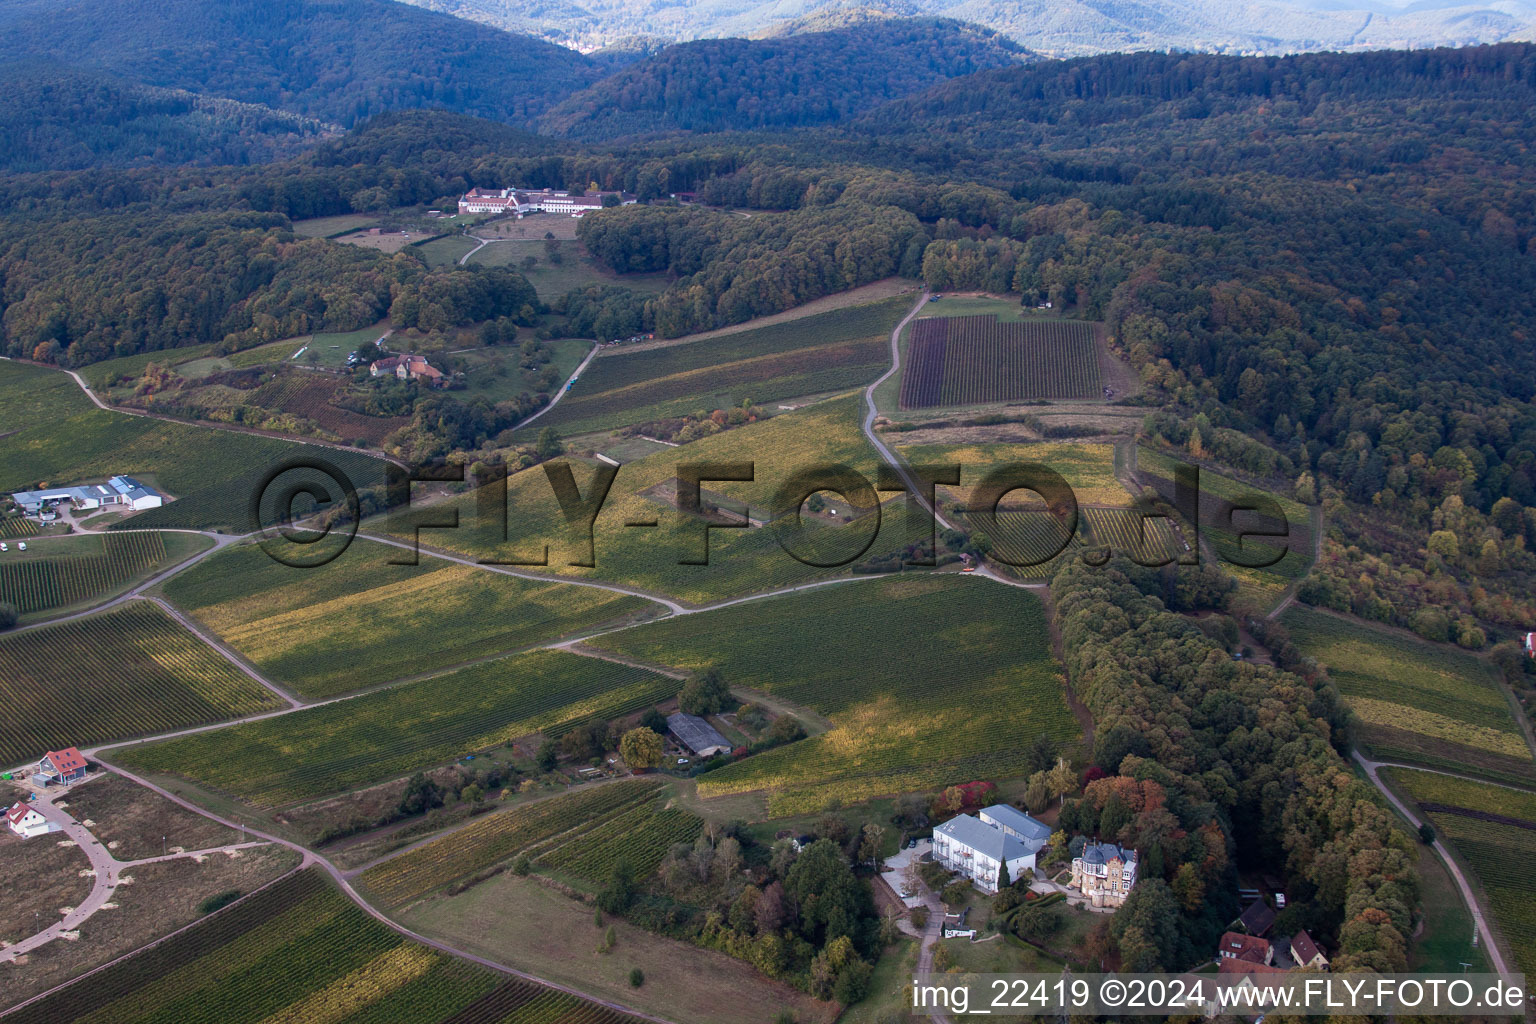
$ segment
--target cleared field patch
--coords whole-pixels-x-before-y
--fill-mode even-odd
[[[1049,650],[1043,607],[1029,592],[970,577],[910,575],[774,598],[602,636],[591,643],[654,663],[693,670],[716,666],[730,683],[756,689],[812,709],[835,723],[829,732],[731,764],[699,778],[701,797],[766,789],[774,816],[818,810],[834,797],[849,801],[877,795],[1022,773],[1028,738],[1039,732],[1069,742],[1078,732],[1065,700],[1062,675]]]
[[[291,223],[295,234],[304,238],[326,237],[363,229],[379,222],[379,215],[353,213],[296,220]]]
[[[15,1013],[18,1022],[109,1021],[119,1024],[153,1021],[218,1021],[222,1024],[254,1024],[261,1021],[337,1021],[354,1019],[434,1022],[445,1019],[497,989],[499,980],[493,973],[410,942],[369,915],[328,885],[317,869],[284,878],[228,910],[215,915],[163,943],[126,958]]]
[[[68,798],[68,812],[78,820],[89,821],[91,833],[110,849],[114,857],[124,861],[161,856],[166,849],[201,850],[241,842],[244,837],[240,832],[184,808],[159,794],[120,775],[107,772],[87,784],[73,787]]]
[[[612,814],[646,805],[658,798],[662,784],[659,779],[632,779],[596,784],[567,794],[518,806],[510,810],[487,815],[466,826],[388,860],[364,873],[360,880],[367,891],[387,908],[399,909],[455,882],[460,882],[527,851],[540,852],[580,836]]]
[[[310,696],[328,696],[524,647],[597,623],[633,616],[655,607],[646,601],[597,589],[531,581],[422,556],[416,566],[389,564],[410,553],[360,540],[335,560],[318,569],[295,569],[276,562],[254,544],[231,548],[166,581],[166,594],[265,672]]]
[[[878,376],[889,362],[888,333],[910,304],[906,298],[896,297],[860,306],[850,307],[701,340],[628,351],[619,346],[595,359],[568,394],[533,426],[555,426],[566,434],[611,428],[710,409],[734,407],[746,400],[761,404],[788,398],[835,391],[864,384]]]
[[[993,316],[967,316],[959,317],[925,317],[912,323],[899,403],[902,409],[999,403],[1043,399],[1093,399],[1103,397],[1094,325],[1083,321],[1033,319],[1005,322]]]
[[[1376,757],[1465,771],[1493,779],[1536,782],[1536,767],[1490,666],[1474,656],[1304,607],[1292,607],[1282,619],[1300,649],[1324,665],[1361,722],[1360,737]]]
[[[0,763],[14,764],[66,745],[89,746],[110,741],[228,719],[275,708],[282,702],[189,634],[152,603],[135,601],[103,613],[0,638],[0,693],[7,709],[7,726],[0,734]]]
[[[516,738],[593,718],[611,720],[666,700],[676,692],[677,681],[638,669],[559,651],[537,651],[469,666],[445,675],[364,694],[355,698],[231,728],[124,750],[122,761],[152,771],[179,775],[266,808],[401,776]]]
[[[457,264],[462,257],[475,250],[479,243],[475,239],[462,235],[446,235],[420,244],[411,251],[423,259],[429,267],[436,267]]]
[[[101,600],[200,550],[206,550],[212,543],[195,535],[136,531],[102,536],[71,536],[34,543],[29,552],[11,552],[0,557],[0,599],[13,603],[24,616]]]
[[[660,293],[671,284],[670,276],[665,273],[644,273],[616,274],[597,263],[578,240],[559,240],[560,263],[551,262],[541,231],[539,238],[499,240],[490,242],[470,256],[468,263],[492,266],[508,266],[520,271],[534,287],[540,298],[547,301],[563,296],[572,290],[590,285],[616,285],[647,293]],[[537,262],[530,266],[526,262],[530,256]]]

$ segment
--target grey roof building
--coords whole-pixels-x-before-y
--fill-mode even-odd
[[[1007,864],[1010,878],[1017,880],[1025,869],[1034,869],[1035,855],[1044,847],[1050,831],[1045,828],[1045,835],[1026,840],[994,823],[961,813],[933,830],[933,857],[949,870],[962,872],[983,892],[997,892],[1002,865]]]
[[[1042,844],[1049,839],[1053,829],[1030,815],[1008,804],[995,804],[978,811],[980,820],[1001,830],[1027,843],[1036,842]]]
[[[668,730],[678,742],[698,756],[708,757],[716,753],[729,751],[731,747],[730,742],[717,730],[701,717],[678,712],[667,717]]]

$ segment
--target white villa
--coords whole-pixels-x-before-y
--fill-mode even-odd
[[[933,858],[945,868],[962,874],[984,893],[997,892],[1001,866],[1006,863],[1010,880],[1018,880],[1024,871],[1033,870],[1037,853],[1046,845],[1052,829],[1029,815],[1006,804],[997,804],[984,809],[976,816],[962,814],[935,828],[932,836]]]
[[[484,213],[512,213],[520,218],[530,212],[553,213],[579,217],[589,211],[603,208],[605,196],[616,196],[618,205],[630,205],[638,202],[635,196],[620,192],[602,192],[575,194],[568,191],[549,189],[535,190],[511,188],[495,190],[474,188],[459,199],[458,208],[461,214]]]
[[[1135,883],[1138,863],[1136,851],[1126,849],[1112,843],[1089,842],[1081,854],[1073,859],[1071,886],[1079,889],[1094,907],[1118,907],[1125,901]]]
[[[6,819],[12,831],[23,838],[30,838],[48,833],[54,830],[54,826],[33,807],[24,803],[18,802],[6,811]]]

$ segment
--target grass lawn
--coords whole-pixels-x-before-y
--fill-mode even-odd
[[[919,944],[916,940],[904,936],[885,950],[875,965],[866,997],[858,1003],[850,1007],[838,1018],[839,1024],[888,1024],[891,1020],[908,1020],[907,1011],[911,1004],[910,986],[917,967]]]
[[[483,396],[494,402],[509,400],[530,391],[519,367],[519,354],[516,346],[485,348],[459,353],[452,357],[465,363],[465,388],[461,395],[464,402],[476,396]],[[545,343],[551,351],[551,361],[558,372],[561,386],[591,350],[594,342],[583,339],[556,339]]]
[[[550,262],[544,239],[513,239],[494,241],[479,249],[467,262],[489,266],[508,266],[521,271],[534,286],[540,298],[546,301],[563,296],[571,290],[593,284],[616,285],[647,293],[659,293],[671,285],[670,276],[665,273],[648,273],[616,274],[597,264],[578,240],[559,241],[560,263]],[[537,259],[533,267],[525,268],[523,264],[529,255]]]
[[[1058,320],[1063,319],[1051,311],[1024,310],[1019,296],[995,296],[989,295],[940,293],[942,298],[935,300],[930,298],[921,315],[927,317],[962,317],[983,315],[994,315],[1002,322],[1018,322],[1026,320]]]
[[[1463,963],[1471,963],[1471,972],[1488,970],[1486,956],[1482,950],[1473,947],[1474,923],[1459,890],[1438,856],[1430,848],[1419,846],[1420,903],[1423,913],[1423,929],[1413,941],[1410,953],[1409,971],[1459,973]]]
[[[1402,759],[1432,767],[1448,767],[1501,780],[1536,782],[1536,767],[1491,666],[1473,655],[1448,646],[1431,644],[1397,631],[1295,605],[1281,619],[1300,649],[1323,664],[1362,723],[1361,737],[1378,759]]]
[[[754,602],[602,636],[591,643],[644,660],[692,671],[714,665],[730,683],[754,687],[828,717],[832,730],[719,769],[697,781],[701,797],[765,789],[774,816],[814,812],[836,797],[844,803],[879,795],[1023,773],[1025,737],[1041,731],[1069,744],[1078,730],[1065,702],[1061,672],[1050,653],[1042,605],[1031,593],[975,577],[910,574]],[[953,666],[963,651],[963,672]]]
[[[299,570],[273,561],[258,545],[235,546],[166,581],[165,594],[273,678],[284,680],[308,696],[329,696],[518,649],[586,627],[653,611],[655,604],[601,590],[530,581],[424,556],[416,566],[389,564],[410,553],[361,540],[333,561],[317,569]]]
[[[461,258],[476,248],[479,242],[466,236],[454,234],[442,236],[416,246],[412,251],[419,256],[431,267],[436,267],[457,264]]]
[[[354,213],[297,220],[292,222],[294,233],[303,238],[328,237],[337,234],[364,229],[378,223],[381,215]]]
[[[453,945],[609,999],[686,1024],[766,1024],[787,1007],[800,1022],[831,1024],[833,1006],[764,977],[743,961],[640,930],[619,919],[610,920],[618,939],[611,952],[596,953],[605,929],[595,926],[592,909],[530,879],[505,873],[455,896],[431,900],[403,913],[400,920],[410,928]],[[644,971],[644,985],[632,989],[627,977],[634,966]]]

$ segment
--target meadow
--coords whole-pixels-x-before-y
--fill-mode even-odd
[[[135,416],[98,409],[68,376],[58,371],[0,361],[0,433],[15,430],[0,447],[0,492],[21,489],[43,481],[60,486],[123,474],[139,477],[179,500],[136,515],[122,525],[137,529],[186,528],[249,531],[248,504],[267,469],[299,459],[319,458],[338,466],[359,489],[382,482],[384,462],[369,456],[239,432]]]
[[[1471,812],[1524,820],[1536,825],[1536,791],[1523,790],[1430,772],[1399,768],[1382,768],[1381,772],[1398,788],[1422,806],[1439,806],[1462,809]]]
[[[1536,828],[1531,821],[1523,825],[1483,820],[1456,813],[1430,812],[1427,817],[1442,839],[1452,847],[1462,862],[1472,870],[1485,897],[1485,902],[1515,961],[1514,969],[1530,975],[1536,972],[1536,901],[1532,901],[1529,866],[1536,857]]]
[[[516,806],[511,809],[482,816],[469,825],[401,853],[366,871],[359,880],[367,893],[388,909],[397,910],[455,882],[460,882],[503,863],[526,851],[541,852],[541,843],[553,847],[588,830],[601,824],[610,815],[646,805],[657,799],[662,783],[659,779],[640,778],[588,785],[573,792]]]
[[[100,614],[0,637],[0,695],[7,710],[7,726],[0,734],[0,763],[11,765],[66,745],[87,746],[252,714],[282,706],[280,699],[203,645],[151,602],[136,601]]]
[[[186,533],[135,532],[98,536],[80,535],[34,542],[28,552],[12,551],[0,556],[0,599],[12,603],[25,616],[91,603],[111,596],[177,562],[212,545],[207,539]]]
[[[1079,733],[1065,700],[1063,677],[1050,652],[1043,606],[1030,592],[974,577],[912,574],[818,589],[651,624],[595,638],[592,644],[648,661],[692,671],[715,666],[730,684],[760,690],[825,715],[835,726],[829,731],[721,768],[698,779],[701,797],[766,789],[774,817],[817,810],[835,800],[851,802],[878,795],[1024,773],[1024,752],[1032,736],[1042,732],[1070,746]]]
[[[925,317],[912,322],[903,371],[899,408],[911,409],[1048,399],[1098,399],[1103,397],[1094,325],[1084,321],[1035,319],[1006,322],[991,316],[978,316]]]
[[[475,664],[444,675],[374,691],[350,699],[208,733],[125,749],[119,756],[124,763],[157,772],[175,774],[266,808],[399,777],[536,732],[592,719],[608,721],[667,700],[676,694],[677,681],[639,669],[560,651],[535,651]]]
[[[1503,781],[1536,782],[1536,766],[1490,665],[1470,654],[1421,641],[1410,636],[1296,605],[1281,618],[1298,647],[1325,667],[1360,721],[1360,738],[1376,758],[1449,768]]]
[[[1203,503],[1208,499],[1218,499],[1213,504],[1224,502],[1228,505],[1245,500],[1249,495],[1258,494],[1269,497],[1278,504],[1285,519],[1295,528],[1299,526],[1303,527],[1311,521],[1308,507],[1282,494],[1250,484],[1200,466],[1200,491]],[[1140,445],[1136,451],[1136,467],[1138,473],[1170,482],[1174,479],[1176,460],[1166,454]],[[1206,511],[1202,507],[1202,520]]]
[[[557,407],[539,419],[535,427],[555,426],[566,435],[741,405],[745,400],[760,404],[851,388],[876,378],[889,363],[888,333],[910,305],[908,297],[899,296],[864,305],[848,307],[728,334],[634,350],[613,348],[595,360]]]
[[[548,560],[535,571],[622,583],[695,604],[827,578],[850,570],[804,565],[782,549],[773,527],[708,530],[708,565],[680,564],[703,556],[701,523],[674,507],[673,484],[681,464],[753,463],[753,481],[705,483],[700,490],[751,507],[754,522],[769,519],[775,491],[795,474],[812,467],[846,463],[874,484],[879,459],[859,430],[862,404],[852,395],[746,425],[628,463],[620,467],[594,525],[593,568],[570,565],[587,556],[586,542],[567,525],[543,467],[533,467],[507,479],[505,536],[495,516],[481,517],[479,502],[501,503],[495,488],[465,494],[444,507],[458,509],[460,529],[423,532],[423,543],[476,558]],[[868,514],[849,524],[807,521],[818,561],[853,556],[867,542],[867,558],[903,548],[913,540],[904,503],[884,493],[885,505],[878,523]],[[568,459],[581,494],[589,494],[598,464]],[[647,527],[627,527],[630,522],[655,524]]]
[[[563,240],[559,241],[561,261],[556,264],[549,259],[541,227],[537,238],[497,240],[475,251],[467,263],[491,266],[509,266],[521,272],[534,287],[539,297],[547,302],[562,297],[573,290],[595,284],[621,286],[643,293],[660,293],[671,284],[667,273],[615,274],[593,260],[579,240]],[[537,261],[532,267],[525,267],[524,262],[530,255]]]
[[[390,564],[412,553],[360,539],[335,560],[316,569],[297,569],[275,562],[256,544],[229,548],[165,582],[165,594],[271,677],[285,681],[307,697],[325,697],[522,648],[604,622],[638,615],[656,606],[642,600],[598,589],[527,580],[423,555],[418,566]]]
[[[505,980],[496,973],[406,940],[333,889],[317,868],[289,876],[166,941],[117,962],[14,1013],[17,1024],[56,1024],[63,1021],[126,1024],[154,1022],[241,1024],[366,1020],[373,1024],[427,1024],[440,1021],[474,1024],[535,1020],[607,1024],[630,1019],[574,997],[518,979]]]

